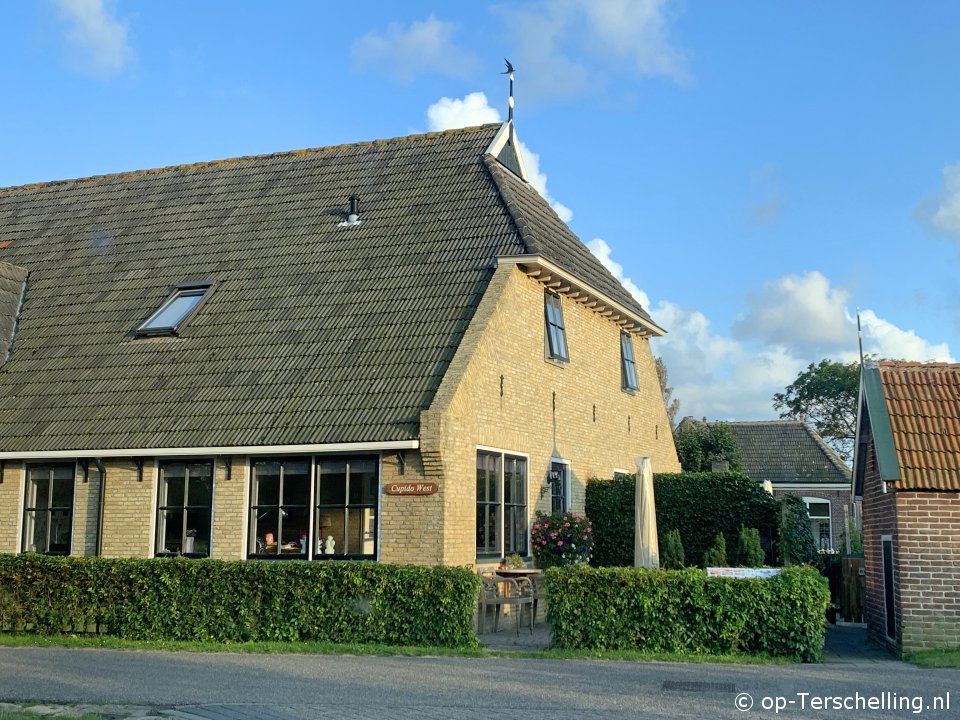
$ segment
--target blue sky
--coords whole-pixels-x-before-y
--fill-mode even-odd
[[[0,60],[7,69],[0,115],[0,187],[386,137],[505,118],[507,86],[501,58],[515,63],[516,124],[537,187],[670,333],[653,347],[665,359],[683,414],[741,420],[776,417],[770,399],[812,361],[856,359],[856,308],[863,314],[865,351],[882,357],[953,361],[960,350],[960,135],[957,131],[960,4],[953,2],[672,2],[668,0],[565,0],[501,3],[249,1],[40,0],[0,4]]]

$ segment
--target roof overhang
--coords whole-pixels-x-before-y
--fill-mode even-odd
[[[497,257],[497,265],[513,265],[554,292],[565,295],[571,300],[578,302],[618,324],[624,331],[646,336],[664,336],[666,331],[648,318],[640,315],[541,256],[537,255],[515,255]]]
[[[257,446],[220,446],[173,448],[134,448],[79,450],[32,451],[0,452],[0,460],[36,460],[84,458],[143,457],[177,457],[247,455],[273,455],[339,453],[349,453],[419,449],[419,440],[393,441]]]
[[[872,433],[881,481],[901,481],[900,467],[893,438],[893,433],[879,366],[874,362],[866,361],[863,366],[861,373],[862,390],[867,412],[867,417]]]

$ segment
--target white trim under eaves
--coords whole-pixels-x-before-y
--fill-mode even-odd
[[[498,256],[496,264],[522,266],[521,270],[555,292],[566,295],[573,300],[584,304],[619,325],[624,331],[637,333],[644,336],[664,336],[667,331],[659,326],[650,319],[642,317],[584,281],[579,279],[543,257],[538,255]]]
[[[849,490],[851,486],[851,482],[841,483],[813,483],[791,482],[773,482],[773,489],[795,489],[826,490]]]
[[[181,457],[227,455],[246,455],[251,456],[296,454],[349,453],[391,450],[419,449],[419,440],[404,440],[344,443],[255,446],[226,446],[171,448],[138,448],[83,450],[31,451],[0,452],[0,459],[27,460],[66,458],[155,457]]]

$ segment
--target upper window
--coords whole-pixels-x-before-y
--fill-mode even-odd
[[[479,451],[477,457],[477,556],[492,555],[503,557],[509,554],[527,555],[527,462],[525,458],[491,452]]]
[[[547,352],[549,358],[565,361],[569,359],[560,297],[549,292],[545,292],[545,326],[547,341]]]
[[[163,462],[160,467],[160,482],[156,539],[156,556],[183,555],[197,557],[205,557],[210,555],[213,482],[213,464],[209,462]]]
[[[622,333],[620,337],[621,355],[621,368],[622,388],[628,390],[637,390],[639,386],[631,338],[629,334]]]
[[[69,555],[71,551],[72,521],[74,494],[74,464],[55,464],[51,465],[32,465],[27,468],[22,551],[64,555]]]
[[[152,335],[175,334],[187,318],[197,307],[203,299],[210,287],[209,283],[191,283],[178,285],[159,309],[137,328],[136,332],[140,335]]]

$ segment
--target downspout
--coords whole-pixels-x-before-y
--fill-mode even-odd
[[[105,468],[101,458],[96,458],[95,461],[99,475],[99,481],[98,516],[95,555],[99,557],[101,555],[103,540],[103,529],[105,498],[106,476]]]

